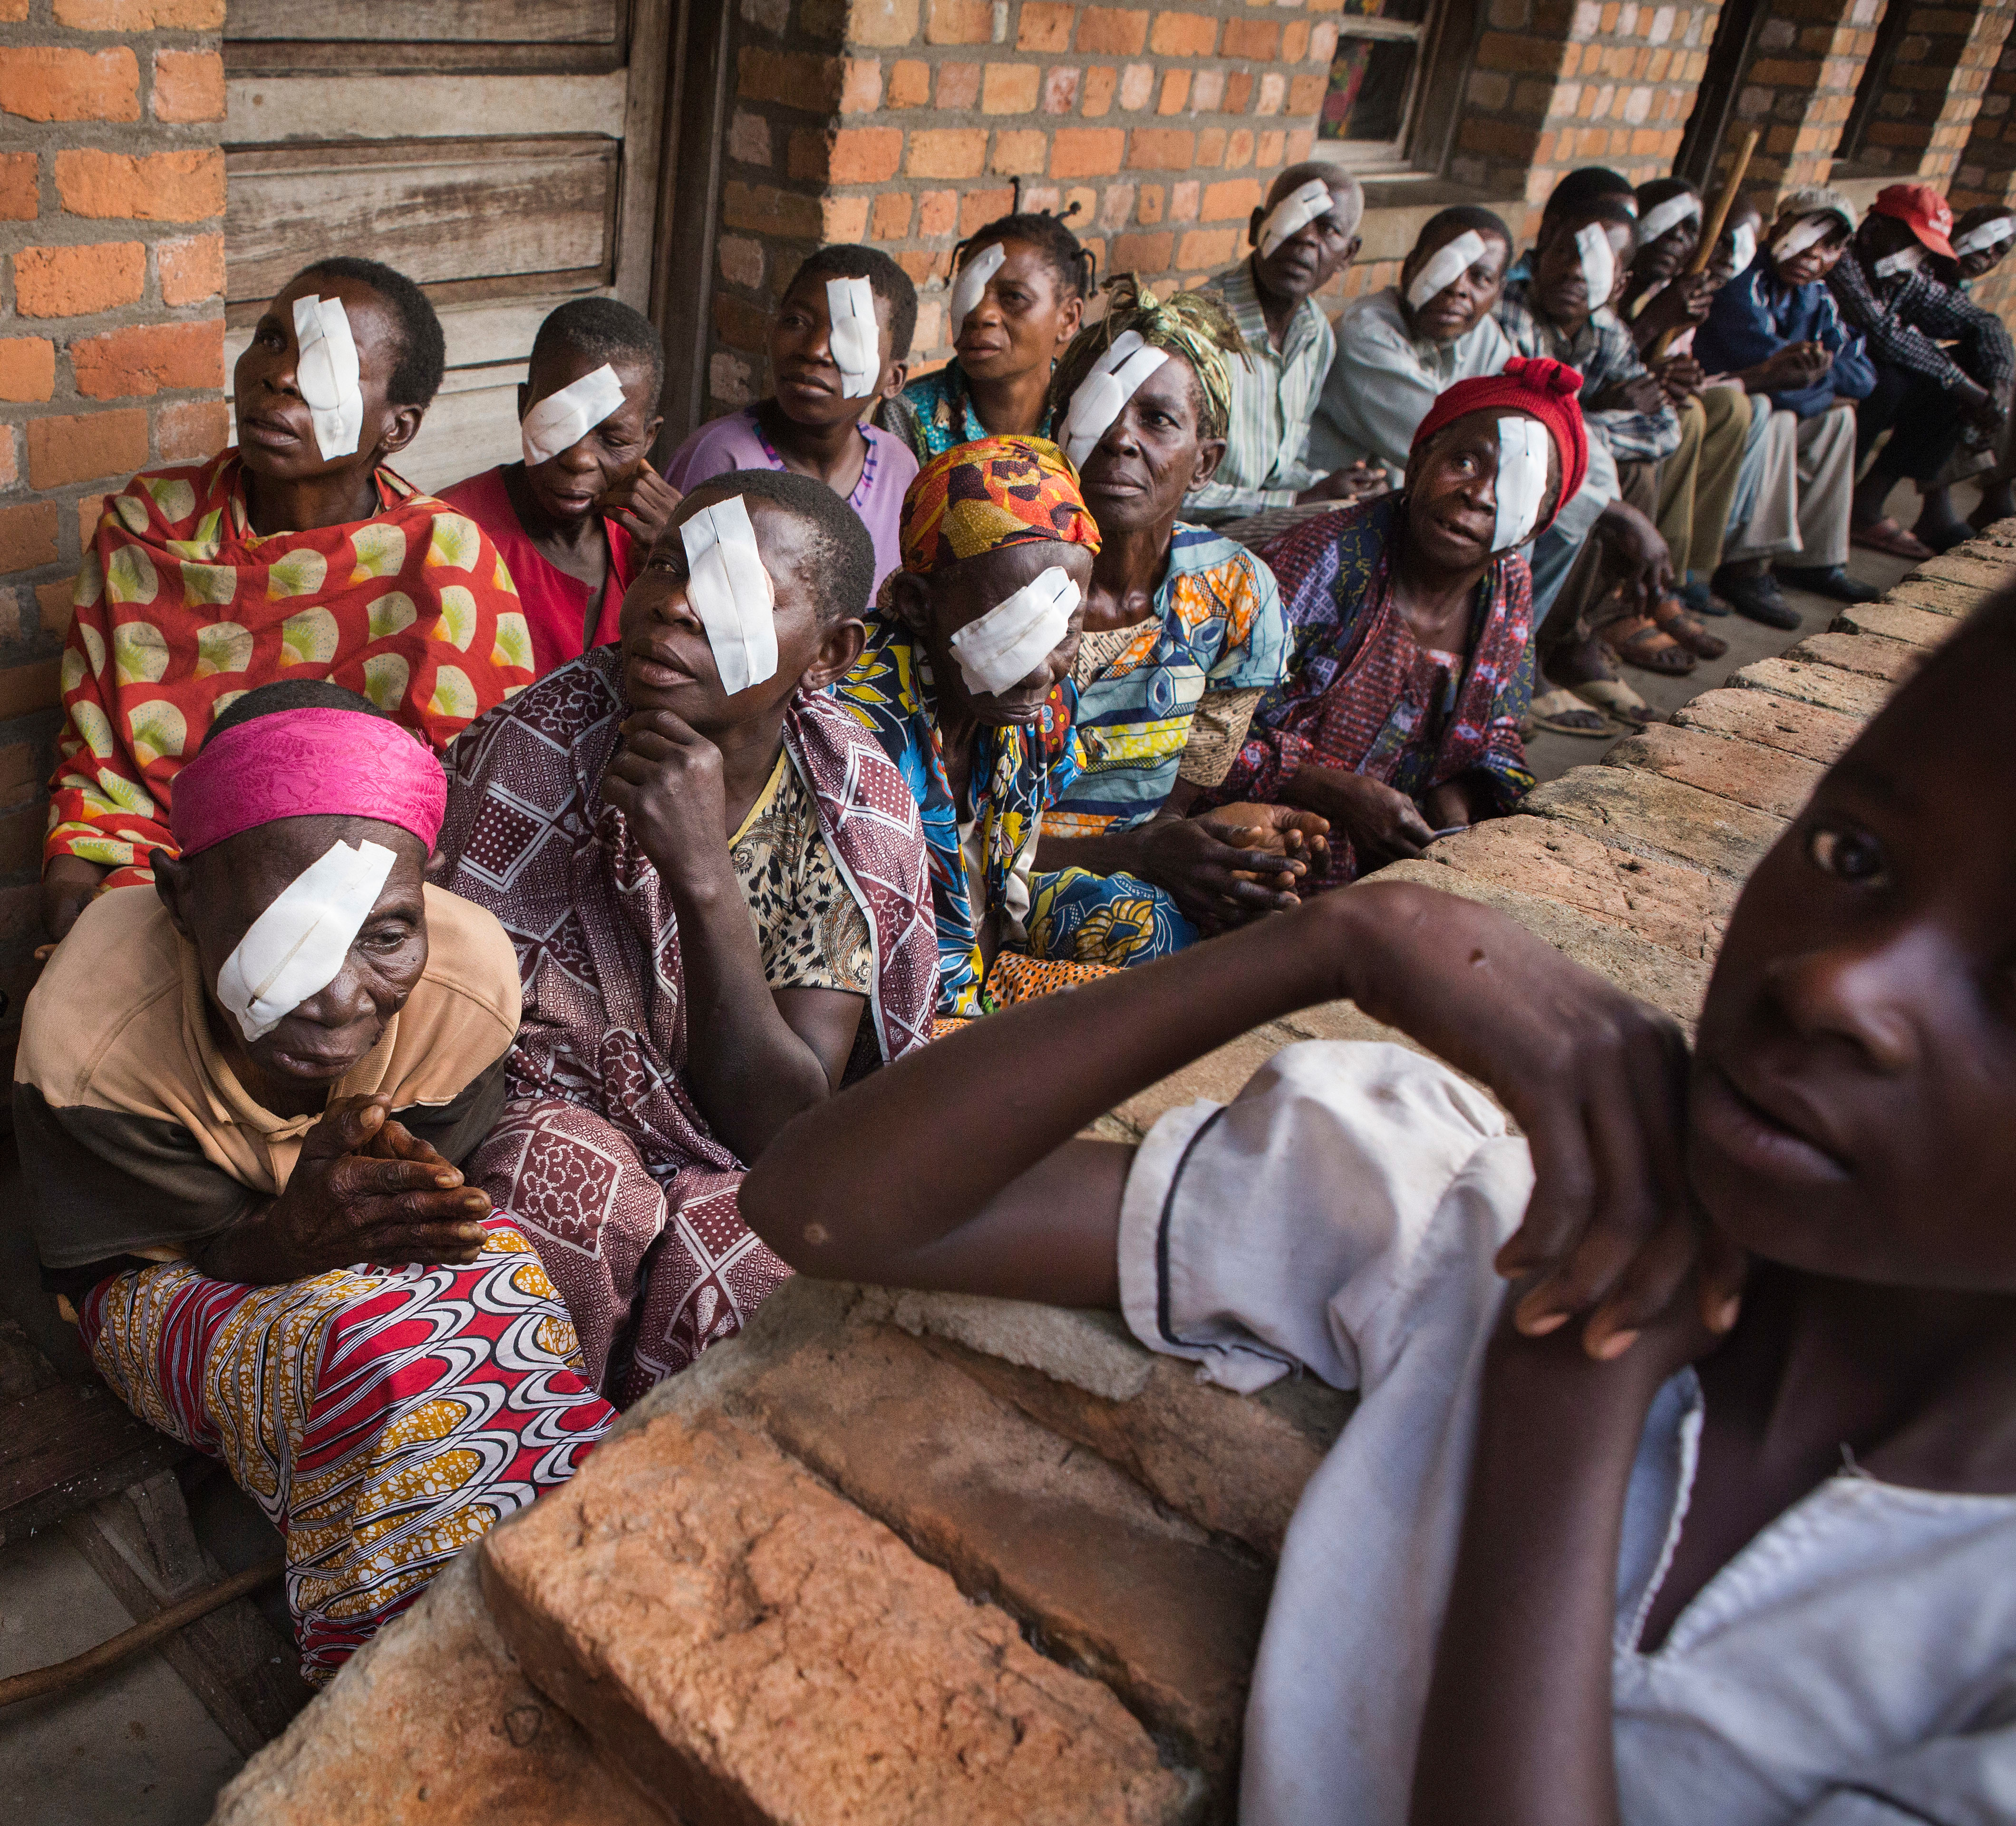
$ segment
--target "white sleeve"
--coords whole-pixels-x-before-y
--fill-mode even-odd
[[[1494,1250],[1520,1222],[1532,1183],[1529,1158],[1491,1101],[1442,1065],[1390,1043],[1309,1043],[1285,1049],[1257,1073],[1229,1106],[1199,1103],[1165,1114],[1139,1147],[1124,1194],[1118,1254],[1122,1309],[1136,1337],[1151,1349],[1198,1360],[1208,1379],[1248,1392],[1302,1365],[1330,1385],[1347,1388],[1376,1383],[1428,1307],[1445,1296],[1465,1310],[1459,1330],[1475,1324]]]
[[[2016,1698],[2005,1689],[1978,1727],[1932,1738],[1859,1771],[1853,1779],[1840,1783],[1798,1817],[1797,1826],[1991,1826],[2016,1817]]]

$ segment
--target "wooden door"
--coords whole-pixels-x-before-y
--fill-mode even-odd
[[[439,487],[518,454],[515,394],[538,322],[560,301],[595,293],[650,309],[675,0],[350,0],[320,8],[295,0],[229,0],[225,11],[228,359],[235,360],[265,302],[293,273],[315,258],[347,253],[382,259],[423,283],[441,312],[447,340],[448,376],[419,434],[397,466],[422,488]]]

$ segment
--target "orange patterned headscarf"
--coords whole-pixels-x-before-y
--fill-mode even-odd
[[[986,552],[1026,542],[1053,540],[1100,549],[1100,533],[1082,499],[1075,470],[1062,450],[1046,439],[1016,436],[991,438],[954,447],[936,457],[919,473],[905,497],[900,529],[903,568],[927,574]]]

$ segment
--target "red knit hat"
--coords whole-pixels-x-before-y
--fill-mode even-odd
[[[1500,408],[1517,408],[1537,418],[1548,430],[1559,459],[1562,474],[1553,512],[1535,531],[1543,531],[1582,484],[1589,467],[1587,433],[1577,397],[1584,381],[1581,373],[1567,365],[1546,358],[1510,358],[1499,374],[1460,380],[1442,391],[1415,432],[1412,448],[1417,448],[1442,429],[1463,415]]]

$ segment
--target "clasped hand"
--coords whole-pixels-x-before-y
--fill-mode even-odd
[[[660,709],[635,713],[623,724],[621,744],[604,772],[600,789],[605,801],[622,812],[636,841],[668,886],[690,881],[713,865],[725,869],[727,859],[725,801],[722,758],[719,749],[671,711]]]

